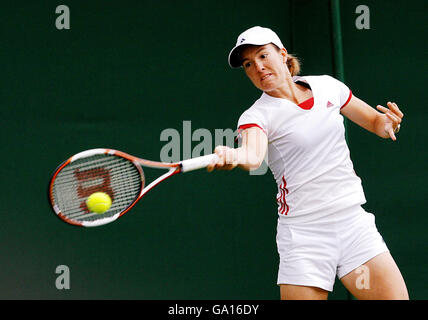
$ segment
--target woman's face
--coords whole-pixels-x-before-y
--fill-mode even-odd
[[[241,53],[242,65],[247,75],[257,88],[265,92],[272,91],[281,87],[285,82],[289,73],[286,65],[287,57],[287,53],[285,49],[279,50],[274,44],[269,44],[262,46],[249,46],[243,49]]]

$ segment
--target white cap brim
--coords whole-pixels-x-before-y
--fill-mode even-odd
[[[230,51],[228,59],[229,63],[229,65],[233,68],[238,68],[242,66],[242,63],[240,55],[242,48],[246,45],[254,45],[258,46],[265,45],[272,42],[267,42],[263,41],[258,43],[257,42],[253,42],[251,43],[247,42],[236,46]]]
[[[275,44],[280,49],[284,48],[283,44],[275,32],[268,28],[264,28],[257,26],[249,29],[240,34],[238,38],[235,46],[230,52],[228,58],[229,65],[233,68],[238,68],[242,66],[242,63],[240,55],[243,46],[248,45],[254,45],[258,46],[265,45],[271,43]]]

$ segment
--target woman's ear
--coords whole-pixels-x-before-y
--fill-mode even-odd
[[[287,63],[288,55],[287,50],[284,48],[282,48],[281,51],[282,52],[280,52],[283,57],[283,63],[287,64],[285,63]]]

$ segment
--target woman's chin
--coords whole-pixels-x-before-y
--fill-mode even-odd
[[[267,93],[274,91],[275,91],[276,87],[275,86],[263,85],[261,86],[261,90]]]

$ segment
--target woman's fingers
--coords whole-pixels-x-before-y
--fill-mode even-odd
[[[396,141],[397,139],[394,132],[394,130],[391,126],[391,128],[389,128],[387,132],[388,132],[389,135],[393,141]]]
[[[384,113],[387,119],[385,123],[385,130],[392,140],[395,141],[397,140],[395,133],[398,132],[399,127],[402,120],[403,114],[396,104],[397,103],[388,102],[387,104],[388,108],[382,107],[384,106],[378,105],[376,108],[380,111]]]
[[[379,104],[376,108],[380,111],[386,114],[389,114],[394,116],[398,119],[398,123],[401,123],[401,119],[402,119],[404,115],[395,103],[388,102],[387,105],[389,108],[384,107],[380,105]]]
[[[401,112],[398,108],[389,103],[389,105],[394,109],[389,109],[379,105],[376,107],[379,111],[383,112],[394,124],[396,126],[401,123],[402,119],[401,119],[403,114]]]
[[[393,123],[393,127],[395,128],[401,121],[401,119],[396,116],[389,113],[386,113],[386,115]]]
[[[208,166],[207,165],[207,170],[210,172],[214,170],[214,169],[223,170],[230,170],[236,167],[237,163],[236,162],[236,154],[235,149],[224,146],[217,146],[214,151],[218,156],[218,160],[217,161],[212,163]]]
[[[384,107],[380,105],[377,105],[376,108],[383,113],[386,114],[390,112],[391,112],[390,109]]]
[[[400,119],[403,118],[404,114],[401,111],[398,106],[395,102],[388,102],[387,104],[388,106]]]
[[[217,154],[218,158],[213,160],[207,167],[207,171],[209,172],[213,171],[216,167],[217,165],[221,165],[223,162],[223,151],[221,147],[219,146],[215,148],[214,153]]]

